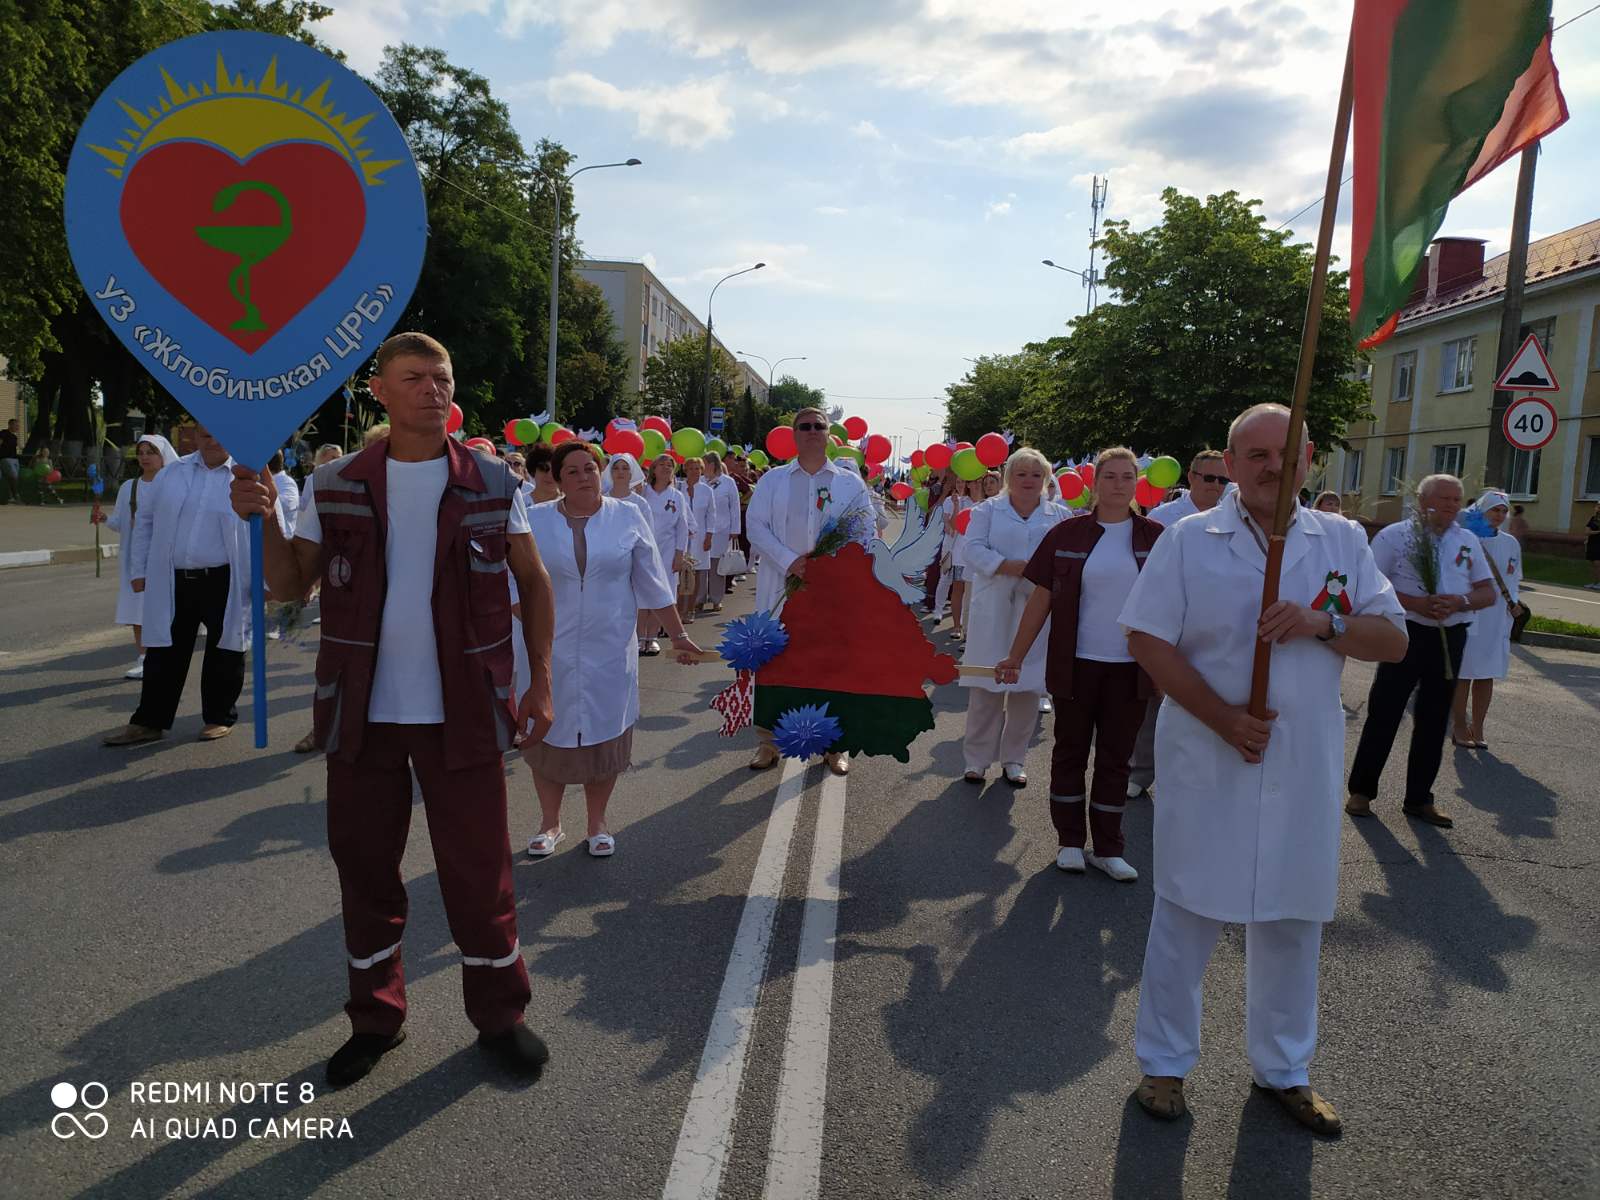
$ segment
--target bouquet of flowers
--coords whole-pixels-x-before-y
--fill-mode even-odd
[[[876,523],[871,508],[851,508],[845,512],[829,519],[821,529],[816,546],[807,554],[808,559],[834,554],[852,541],[866,546],[876,534]],[[789,598],[804,585],[804,579],[788,576],[785,582],[784,599]]]
[[[1439,540],[1429,527],[1427,513],[1419,504],[1413,514],[1413,524],[1410,541],[1410,560],[1427,595],[1437,595],[1440,581]],[[1450,661],[1447,636],[1443,627],[1439,626],[1438,631],[1444,663],[1446,680],[1453,680],[1454,676]]]

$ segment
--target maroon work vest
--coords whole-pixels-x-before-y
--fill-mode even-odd
[[[397,536],[436,538],[432,610],[443,697],[446,766],[456,770],[498,759],[511,745],[515,728],[514,671],[507,557],[507,525],[512,500],[520,481],[502,461],[478,455],[448,439],[449,472],[435,529],[396,530]],[[362,749],[375,670],[387,584],[386,441],[318,468],[314,474],[314,502],[321,529],[321,641],[315,673],[314,729],[316,745],[342,761],[355,762]]]

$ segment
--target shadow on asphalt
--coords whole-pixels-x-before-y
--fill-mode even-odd
[[[1171,1122],[1158,1122],[1145,1113],[1131,1095],[1131,1085],[1130,1094],[1124,1106],[1118,1139],[1111,1194],[1113,1200],[1180,1200],[1183,1194],[1184,1163],[1188,1144],[1195,1122],[1192,1114]]]
[[[1490,992],[1504,992],[1510,984],[1501,957],[1529,946],[1539,926],[1531,917],[1508,915],[1462,857],[1452,850],[1447,833],[1414,823],[1421,859],[1406,849],[1379,818],[1353,821],[1384,875],[1388,893],[1365,892],[1360,900],[1364,914],[1377,926],[1413,942],[1431,953],[1435,968],[1431,973],[1433,1005],[1441,1010],[1449,1006],[1447,982],[1456,981]]]
[[[1120,885],[1096,875],[1067,876],[1054,868],[1054,844],[1023,841],[1021,867],[1007,859],[1015,831],[1011,808],[1020,803],[1048,804],[1043,788],[1019,793],[1000,783],[980,791],[959,780],[916,806],[867,853],[846,863],[841,876],[852,889],[840,912],[840,959],[862,954],[901,956],[910,966],[906,994],[883,1009],[887,1041],[899,1064],[934,1081],[937,1093],[914,1120],[905,1151],[907,1164],[934,1188],[945,1189],[982,1159],[995,1112],[1015,1107],[1018,1096],[1054,1094],[1121,1048],[1105,1032],[1120,994],[1136,987],[1151,907],[1150,884]],[[892,931],[909,918],[912,903],[970,898],[939,945],[884,946],[871,936]],[[1149,846],[1149,806],[1130,807],[1127,829],[1132,846]],[[1002,918],[996,906],[1021,879],[1023,886]],[[959,853],[951,852],[955,832],[960,831]]]
[[[1574,656],[1585,661],[1578,662],[1553,659],[1524,647],[1513,645],[1511,652],[1514,659],[1524,667],[1574,695],[1586,698],[1591,705],[1600,708],[1600,662],[1595,655],[1581,654]]]
[[[1469,805],[1495,817],[1498,831],[1507,837],[1554,838],[1553,822],[1559,811],[1556,794],[1539,781],[1487,750],[1467,751],[1456,748],[1459,784],[1456,795]],[[1473,759],[1471,770],[1460,771],[1459,764],[1463,756]]]

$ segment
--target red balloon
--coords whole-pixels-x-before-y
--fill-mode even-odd
[[[843,424],[845,429],[851,439],[858,440],[866,436],[868,429],[868,424],[864,419],[857,416],[845,418]]]
[[[644,417],[641,423],[641,429],[653,429],[662,434],[669,442],[672,435],[672,428],[670,422],[665,418],[658,415]]]
[[[1147,510],[1162,502],[1166,491],[1150,483],[1148,479],[1140,478],[1137,483],[1135,489],[1135,501],[1143,508]]]
[[[1062,472],[1056,479],[1063,499],[1070,500],[1076,499],[1087,490],[1083,478],[1075,471],[1070,469]]]
[[[461,428],[464,420],[464,415],[459,405],[452,402],[446,424],[447,434],[453,434]]]
[[[897,482],[891,486],[890,491],[891,496],[895,499],[903,502],[913,495],[914,489],[908,484],[904,482]]]
[[[786,460],[794,458],[797,453],[797,446],[792,428],[785,426],[777,426],[770,431],[765,440],[765,447],[768,454],[777,459]]]
[[[1084,463],[1075,469],[1085,485],[1092,488],[1095,475],[1095,469],[1093,463]]]
[[[617,429],[604,439],[603,448],[607,454],[630,454],[639,460],[643,457],[645,448],[643,439],[639,431],[628,429]],[[570,431],[564,431],[571,437]]]
[[[940,471],[948,468],[954,453],[950,447],[942,443],[936,443],[928,447],[924,455],[924,463],[933,470]]]
[[[976,442],[975,451],[979,460],[984,466],[993,468],[1001,466],[1009,456],[1010,448],[1004,437],[1000,433],[992,432],[984,435]]]
[[[864,448],[864,457],[869,464],[881,464],[889,458],[893,451],[893,444],[887,436],[875,434],[867,438]]]
[[[62,472],[58,469],[53,469],[45,476],[45,482],[50,485],[54,485],[60,483],[62,479]]]
[[[964,449],[969,449],[974,448],[973,443],[964,441],[959,441],[953,448],[952,454],[960,451]]]
[[[567,441],[575,439],[577,435],[571,430],[564,427],[558,429],[551,435],[550,442],[551,446],[557,446]],[[641,440],[641,453],[642,451],[642,437]]]
[[[513,419],[506,422],[503,432],[506,440],[509,444],[521,446],[522,444],[515,434],[515,430],[518,423],[518,419]]]
[[[966,532],[971,519],[972,509],[964,509],[956,514],[951,523],[956,532],[963,534]]]
[[[882,477],[884,473],[884,466],[880,463],[874,463],[869,465],[867,475],[868,480],[875,480]]]
[[[669,457],[673,460],[676,465],[681,466],[684,464],[685,460],[684,456],[680,454],[675,450],[669,448],[666,452]]]
[[[910,457],[910,463],[913,468],[923,467],[925,460],[924,452],[917,448]]]

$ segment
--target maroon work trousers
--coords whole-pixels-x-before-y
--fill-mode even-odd
[[[1103,858],[1123,856],[1122,816],[1127,799],[1130,760],[1145,713],[1145,701],[1138,696],[1138,667],[1136,663],[1111,663],[1079,658],[1074,660],[1071,697],[1054,696],[1055,724],[1050,787],[1050,812],[1061,847],[1086,847],[1085,802],[1088,807],[1088,828],[1093,834],[1093,853]],[[1095,753],[1092,792],[1086,786],[1091,744]]]
[[[499,760],[452,772],[444,767],[444,725],[368,724],[356,763],[327,759],[329,846],[339,873],[351,995],[346,1010],[356,1033],[391,1034],[400,1028],[407,1011],[401,945],[409,903],[400,870],[412,816],[412,769],[421,786],[439,882],[451,934],[463,958],[463,987],[467,1016],[481,1032],[500,1033],[519,1021],[531,997],[529,978],[519,947],[503,766]]]

